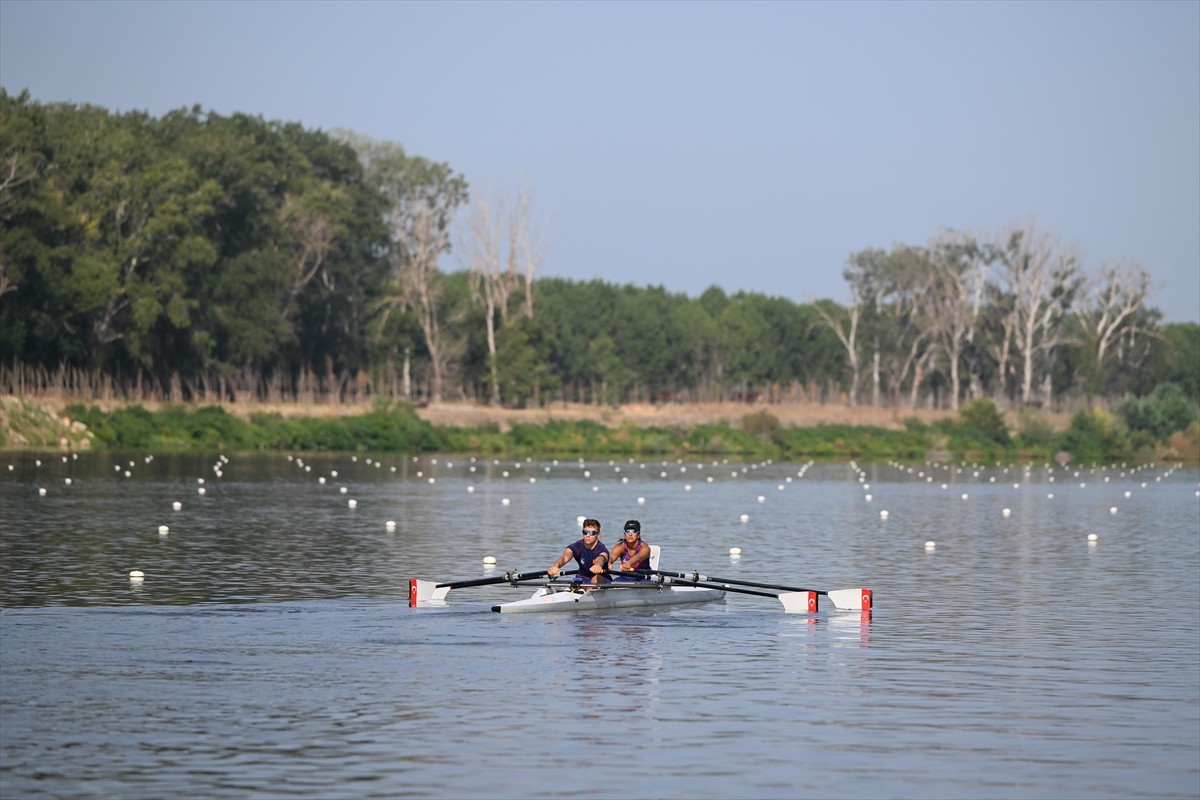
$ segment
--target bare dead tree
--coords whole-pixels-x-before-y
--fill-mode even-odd
[[[521,189],[510,204],[501,196],[478,196],[459,230],[455,246],[460,262],[470,275],[473,299],[484,306],[489,362],[489,393],[493,406],[500,403],[497,355],[497,316],[502,327],[508,324],[513,313],[512,299],[523,283],[524,300],[515,312],[522,317],[533,318],[533,281],[542,257],[541,231],[535,229],[531,220],[529,191]]]
[[[1137,319],[1149,293],[1150,276],[1145,267],[1138,262],[1124,261],[1102,267],[1100,278],[1089,285],[1084,295],[1076,299],[1072,306],[1077,319],[1094,347],[1097,368],[1102,368],[1117,344]]]
[[[1005,326],[1012,330],[1012,347],[1022,366],[1021,401],[1025,405],[1031,401],[1035,374],[1038,362],[1049,357],[1064,341],[1063,317],[1073,301],[1082,281],[1075,248],[1063,246],[1054,234],[1039,230],[1032,221],[1025,229],[1014,227],[1006,237],[1006,242],[999,255],[1000,278],[1011,303],[1008,313],[1012,316]]]
[[[515,244],[510,231],[507,243],[509,251],[506,263],[502,263],[502,251],[505,245],[505,230],[503,220],[503,202],[477,195],[459,232],[457,250],[459,261],[469,273],[473,299],[483,304],[487,339],[489,370],[489,394],[492,405],[498,405],[500,401],[497,360],[496,325],[498,313],[503,321],[507,320],[509,299],[517,285],[513,251]]]
[[[439,306],[443,287],[439,279],[438,259],[445,247],[445,237],[431,209],[420,207],[412,215],[406,237],[406,257],[397,271],[401,302],[416,313],[417,322],[422,331],[430,357],[431,374],[430,399],[439,403],[443,396],[446,367],[449,350],[444,344],[439,317]]]
[[[938,342],[950,370],[951,408],[957,412],[962,394],[960,372],[964,350],[974,336],[981,305],[985,279],[983,254],[972,236],[964,232],[946,231],[936,235],[929,249],[931,265],[929,289],[927,296],[931,334]]]
[[[819,303],[814,303],[813,308],[834,333],[847,351],[848,362],[851,372],[849,399],[851,407],[856,406],[861,375],[861,364],[858,349],[857,335],[863,310],[863,303],[858,287],[852,282],[851,287],[851,301],[846,309],[846,318],[837,317]]]
[[[532,319],[534,315],[533,286],[536,275],[544,260],[549,244],[547,226],[534,220],[531,209],[532,199],[530,190],[526,187],[521,187],[517,192],[509,217],[509,237],[513,245],[511,252],[512,257],[509,267],[513,274],[520,273],[523,278],[524,300],[523,314],[527,318]]]

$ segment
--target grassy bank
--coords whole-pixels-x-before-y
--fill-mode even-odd
[[[105,449],[155,451],[268,451],[289,452],[462,453],[503,456],[570,457],[626,457],[771,459],[788,460],[851,458],[869,460],[969,459],[975,461],[1046,461],[1069,454],[1075,462],[1146,461],[1165,458],[1193,463],[1200,459],[1200,426],[1197,422],[1157,443],[1134,435],[1117,419],[1104,411],[1078,412],[1065,429],[1055,429],[1046,417],[1031,413],[1008,422],[988,400],[966,405],[959,415],[927,422],[913,417],[898,429],[872,425],[821,424],[806,426],[786,425],[766,410],[745,414],[739,419],[687,425],[638,425],[628,422],[609,425],[586,419],[513,424],[505,430],[495,423],[472,426],[436,425],[420,418],[414,409],[404,404],[380,404],[363,413],[317,417],[286,416],[278,412],[255,412],[241,418],[217,406],[192,407],[167,405],[153,411],[138,405],[108,409],[79,404],[67,406],[62,416],[10,397],[5,404],[0,446],[42,449]]]

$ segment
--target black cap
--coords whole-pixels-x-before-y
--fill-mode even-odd
[[[632,531],[640,533],[640,522],[637,520],[628,520],[624,526],[625,532]]]

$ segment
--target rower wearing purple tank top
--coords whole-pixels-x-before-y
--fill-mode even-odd
[[[639,520],[630,520],[625,523],[623,540],[614,546],[610,554],[611,563],[622,573],[614,580],[621,581],[629,581],[642,580],[649,576],[651,547],[641,539],[641,528]]]

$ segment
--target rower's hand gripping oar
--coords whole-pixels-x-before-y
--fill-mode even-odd
[[[846,610],[870,610],[873,606],[873,591],[867,588],[825,591],[771,584],[758,583],[703,575],[696,572],[689,574],[657,570],[648,570],[648,572],[676,578],[695,583],[703,582],[719,584],[728,584],[780,590],[786,594],[777,595],[788,611],[805,610],[811,612],[818,611],[816,596],[827,596],[837,609]],[[800,604],[798,599],[783,599],[790,594],[806,596],[805,609],[789,607],[789,601],[794,606]]]

